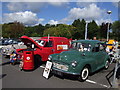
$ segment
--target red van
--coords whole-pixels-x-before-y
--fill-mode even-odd
[[[63,51],[67,51],[70,46],[71,41],[68,39],[64,37],[43,37],[39,39],[35,40],[32,39],[26,36],[22,36],[20,39],[23,41],[26,46],[28,44],[26,43],[31,43],[34,49],[32,50],[34,50],[35,62],[39,63],[37,62],[40,61],[47,61],[48,59],[48,57],[50,54],[59,53]],[[26,49],[16,49],[16,51],[19,57],[21,57],[23,55],[23,51]]]

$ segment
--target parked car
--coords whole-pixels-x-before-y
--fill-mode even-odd
[[[0,39],[0,49],[4,47],[5,46],[7,46],[3,43],[7,40],[5,39]]]
[[[33,50],[34,48],[35,63],[36,64],[38,64],[42,62],[43,61],[47,61],[48,59],[48,57],[50,54],[59,53],[63,51],[69,50],[68,49],[70,45],[69,39],[68,39],[64,37],[43,37],[39,39],[35,40],[31,39],[32,38],[25,36],[23,36],[20,38],[24,43],[26,45],[29,43],[31,43]],[[25,48],[23,49],[16,49],[16,51],[19,57],[25,56],[23,54],[23,52],[25,49]]]
[[[2,47],[1,51],[4,56],[6,57],[11,55],[14,50],[15,52],[17,48],[18,49],[27,48],[26,44],[25,46],[23,42],[19,41],[12,40],[8,40],[7,44],[8,42],[8,44],[3,47]]]
[[[109,66],[110,58],[108,54],[105,52],[104,47],[100,41],[94,40],[80,40],[76,41],[73,41],[72,46],[72,47],[69,51],[65,51],[61,53],[57,54],[54,54],[50,55],[48,59],[53,63],[52,72],[54,74],[61,75],[59,76],[64,76],[65,74],[78,76],[78,80],[83,81],[84,81],[88,78],[89,74],[94,72],[104,67],[106,70]]]

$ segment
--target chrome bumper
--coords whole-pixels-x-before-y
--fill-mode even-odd
[[[64,74],[68,75],[72,75],[79,76],[81,74],[79,73],[66,72],[55,68],[52,68],[52,73],[55,74],[61,73],[62,75],[66,75]],[[59,73],[56,73],[57,72]]]

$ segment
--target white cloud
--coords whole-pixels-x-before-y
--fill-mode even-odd
[[[120,9],[120,2],[113,2],[113,4],[115,7],[119,7]]]
[[[7,4],[7,8],[11,11],[16,11],[14,12],[23,11],[29,10],[33,12],[39,12],[42,6],[43,8],[44,4],[41,2],[42,3],[36,2],[18,2],[20,3],[16,2],[11,2]]]
[[[80,3],[79,0],[78,1],[77,3],[76,1],[77,6],[82,8],[85,7],[90,6],[88,5],[95,3],[93,4],[97,3],[97,0],[80,0]]]
[[[4,0],[1,2],[76,2],[78,0]]]
[[[32,13],[31,11],[24,11],[26,12],[22,12],[8,13],[4,14],[3,19],[4,22],[3,23],[13,22],[16,21],[21,22],[26,25],[34,25],[39,23],[43,23],[41,22],[45,20],[41,18],[40,19],[38,18],[36,13]]]
[[[64,23],[71,21],[76,20],[74,19],[79,19],[92,20],[98,20],[103,17],[104,17],[105,10],[101,10],[98,6],[97,8],[97,5],[92,3],[92,4],[89,5],[89,6],[82,8],[72,8],[69,12],[69,13],[68,17],[65,18],[60,21]]]
[[[36,13],[36,12],[40,12],[42,10],[40,9],[44,7],[48,5],[46,4],[49,4],[53,6],[62,6],[68,4],[68,1],[67,3],[68,0],[64,0],[67,2],[61,2],[61,0],[57,0],[60,2],[53,2],[56,0],[51,1],[53,0],[46,0],[49,2],[11,2],[7,4],[7,8],[11,11],[15,11],[16,12],[20,11],[24,11],[28,10]]]
[[[6,0],[2,0],[2,2],[61,2],[59,1],[63,2],[67,2],[65,1],[67,0]],[[72,2],[92,2],[94,0],[68,0],[67,1]],[[98,2],[118,2],[120,0],[95,0]]]
[[[48,24],[52,25],[56,25],[60,22],[54,20],[50,20],[48,23]]]
[[[53,5],[54,6],[62,6],[68,4],[69,0],[47,0],[49,4]]]
[[[112,23],[114,22],[110,19],[98,19],[100,20],[95,20],[98,25],[100,25],[104,22],[105,23],[109,23],[107,22]]]

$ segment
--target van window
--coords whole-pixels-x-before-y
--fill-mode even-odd
[[[40,46],[44,46],[45,41],[41,40],[35,40]]]
[[[51,41],[48,42],[47,41],[44,47],[53,47],[53,42]]]

